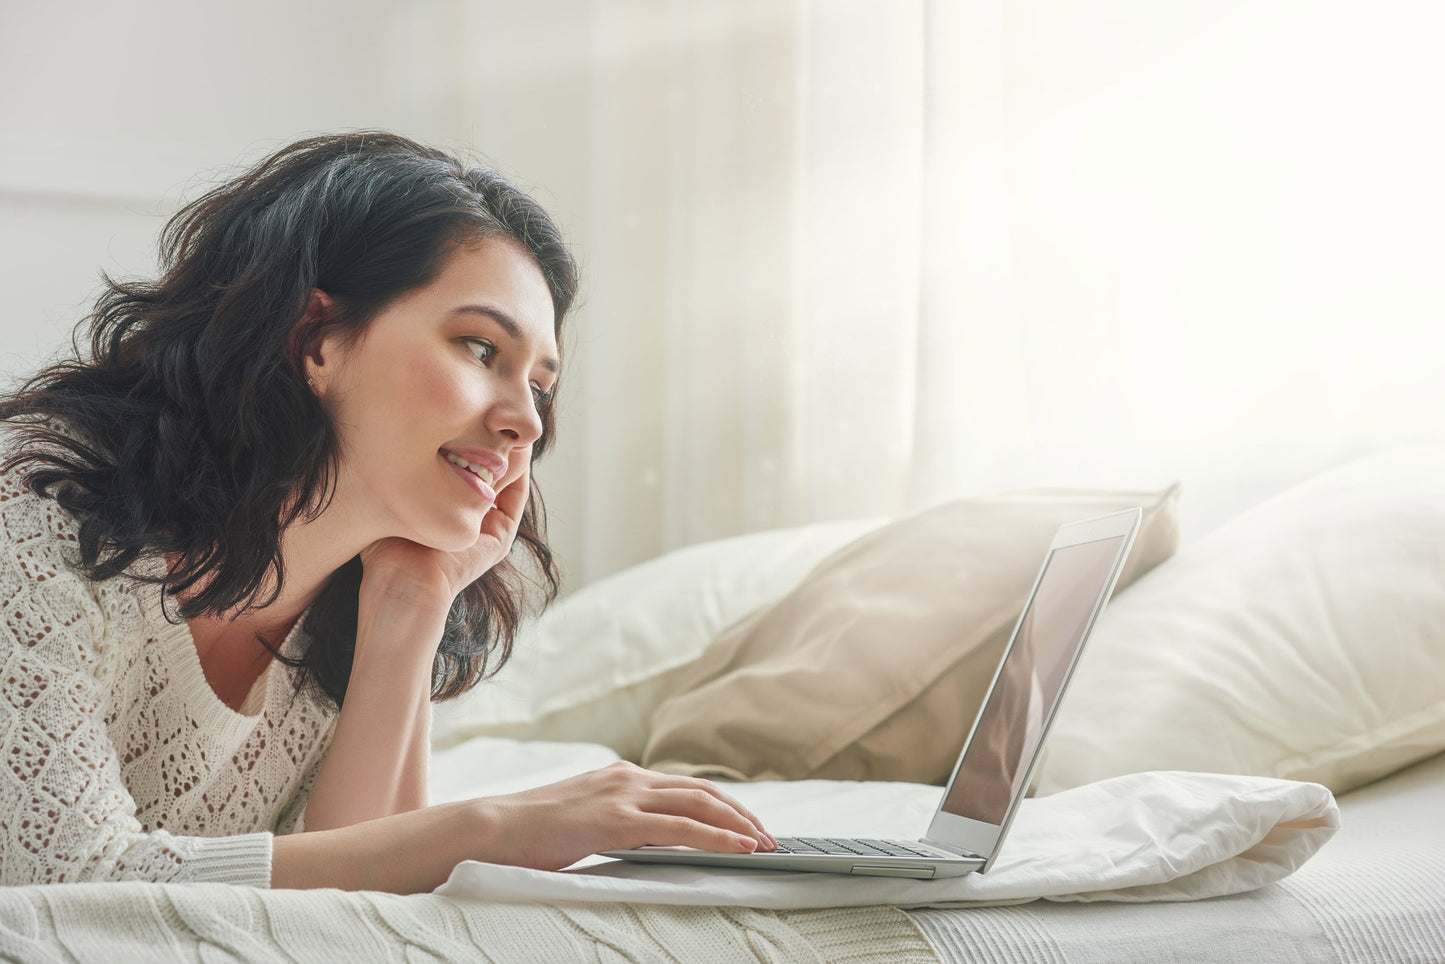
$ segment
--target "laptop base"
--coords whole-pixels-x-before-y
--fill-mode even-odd
[[[602,852],[602,856],[615,857],[635,862],[698,865],[784,871],[817,872],[850,875],[928,879],[963,876],[979,870],[985,862],[982,857],[913,858],[909,859],[883,856],[760,852],[749,854],[723,854],[682,847],[645,847],[631,850]]]

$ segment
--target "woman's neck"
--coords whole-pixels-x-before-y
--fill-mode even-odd
[[[279,650],[297,622],[337,570],[359,553],[365,544],[334,503],[319,518],[293,526],[282,534],[281,546],[284,580],[279,595],[265,606],[238,612],[200,615],[187,620],[202,669],[216,696],[236,710],[273,659],[272,650]]]

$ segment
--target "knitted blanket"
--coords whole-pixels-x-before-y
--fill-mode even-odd
[[[100,961],[106,964],[152,964],[157,961],[335,962],[487,962],[690,961],[827,962],[921,964],[938,961],[927,940],[901,911],[886,906],[804,911],[763,911],[735,908],[614,905],[504,905],[427,895],[410,896],[332,891],[271,891],[227,884],[99,883],[0,888],[0,960],[20,962]]]

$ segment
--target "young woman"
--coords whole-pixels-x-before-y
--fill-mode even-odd
[[[756,818],[709,782],[652,773],[623,763],[524,794],[426,806],[428,701],[462,693],[508,658],[529,581],[553,596],[558,583],[530,466],[550,441],[562,322],[576,291],[575,267],[553,222],[537,204],[497,175],[390,133],[364,132],[313,138],[292,144],[179,212],[162,234],[162,273],[154,283],[107,282],[77,357],[48,367],[0,402],[5,429],[0,515],[0,884],[131,879],[413,891],[434,888],[464,858],[555,869],[601,849],[665,843],[736,852],[774,845]],[[527,578],[509,560],[515,548],[527,556]]]

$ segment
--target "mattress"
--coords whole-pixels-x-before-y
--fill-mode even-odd
[[[1338,962],[1342,964],[1445,961],[1445,795],[1445,754],[1340,797],[1342,826],[1335,838],[1293,875],[1276,884],[1245,894],[1187,903],[1060,903],[1044,901],[1001,907],[908,912],[944,961],[1010,964],[1116,964],[1120,962]]]

